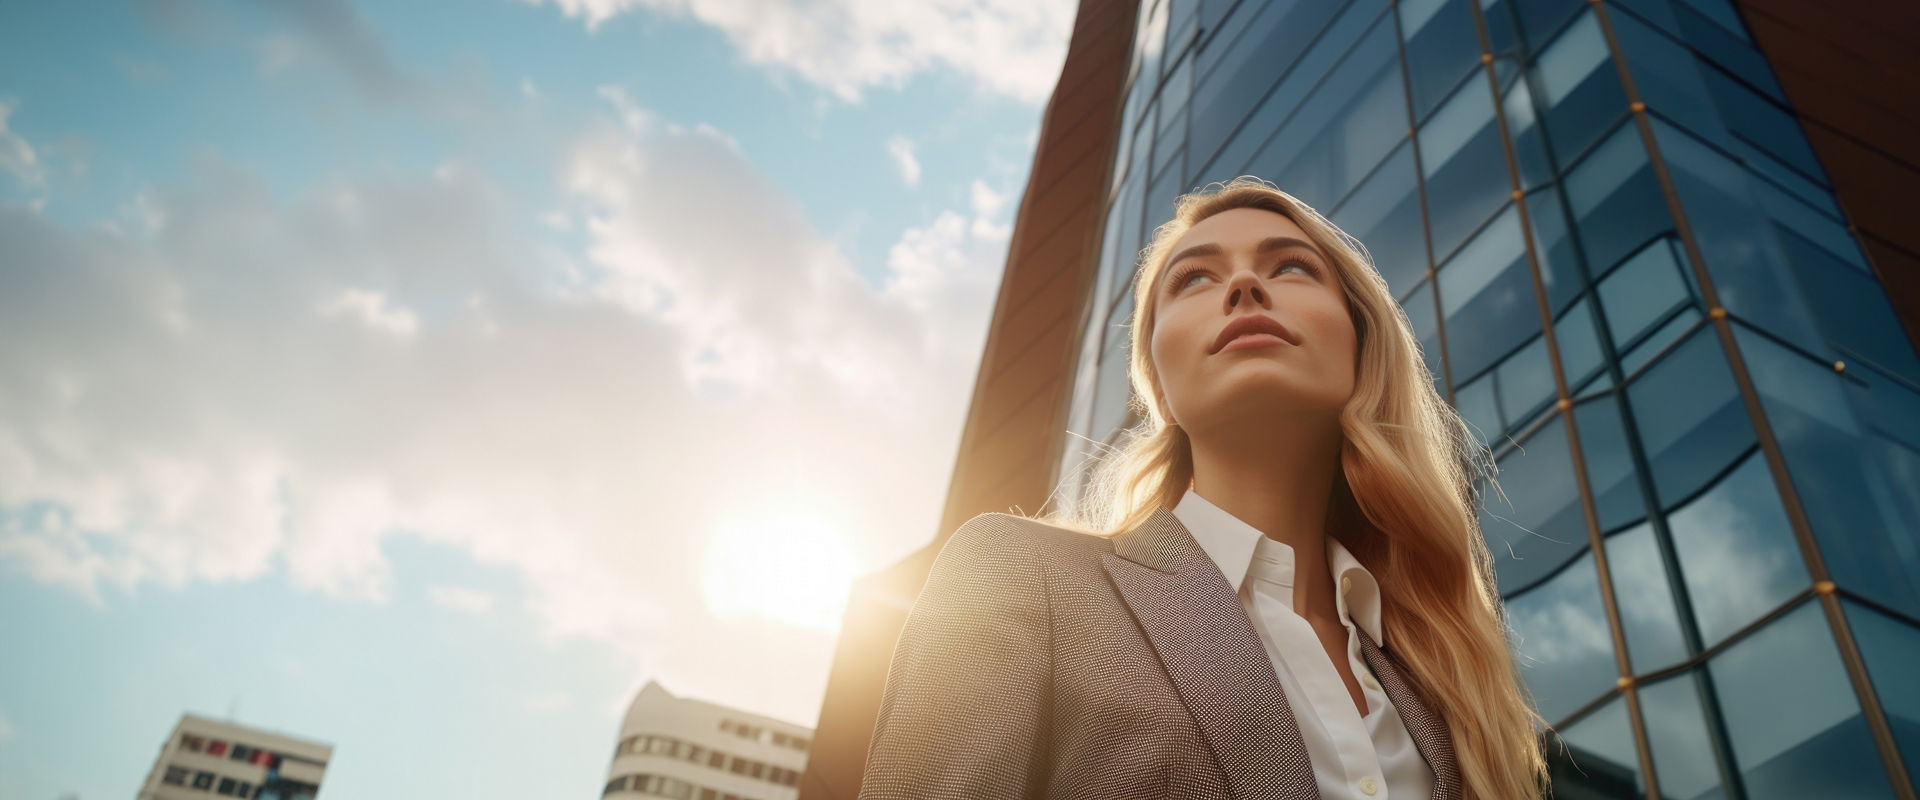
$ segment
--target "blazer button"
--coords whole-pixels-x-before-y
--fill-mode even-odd
[[[1367,795],[1371,796],[1375,794],[1378,788],[1375,780],[1371,777],[1365,777],[1360,781],[1359,785],[1362,791]]]

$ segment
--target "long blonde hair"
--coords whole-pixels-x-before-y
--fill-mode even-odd
[[[1258,177],[1243,176],[1178,198],[1173,219],[1157,228],[1135,269],[1129,376],[1135,395],[1131,407],[1138,418],[1109,453],[1095,462],[1079,500],[1039,519],[1101,537],[1136,528],[1159,508],[1175,506],[1194,480],[1192,446],[1183,428],[1167,425],[1149,347],[1155,324],[1154,290],[1171,248],[1194,224],[1229,209],[1250,208],[1276,212],[1297,224],[1332,261],[1348,301],[1358,343],[1355,389],[1339,418],[1344,441],[1329,510],[1328,530],[1380,579],[1383,627],[1391,632],[1392,650],[1414,685],[1449,727],[1466,798],[1538,798],[1548,774],[1535,726],[1546,727],[1518,675],[1508,648],[1504,610],[1476,514],[1481,479],[1492,485],[1496,463],[1461,417],[1436,391],[1410,323],[1362,244],[1297,199]]]

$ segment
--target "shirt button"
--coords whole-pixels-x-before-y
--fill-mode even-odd
[[[1362,677],[1365,685],[1370,688],[1378,689],[1380,688],[1377,682],[1372,675],[1366,675]]]
[[[1343,592],[1351,590],[1352,576],[1343,576],[1341,580],[1341,588]]]
[[[1364,793],[1370,796],[1374,795],[1378,788],[1375,780],[1371,777],[1366,777],[1360,781],[1359,786]]]

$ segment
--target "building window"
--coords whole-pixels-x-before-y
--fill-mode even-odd
[[[251,747],[243,745],[235,744],[232,749],[229,757],[231,760],[240,761],[250,761],[254,755],[255,749]]]
[[[220,756],[225,755],[230,743],[221,740],[211,740],[207,746],[205,752],[214,756]]]
[[[715,751],[710,753],[708,761],[708,766],[716,769],[720,769],[724,767],[726,757],[722,752]]]
[[[225,796],[233,796],[236,792],[238,782],[234,779],[230,777],[221,777],[216,793]]]
[[[751,763],[751,776],[757,779],[765,776],[766,763],[756,761]]]
[[[699,795],[699,800],[719,800],[719,792],[710,788],[701,788]]]
[[[206,741],[203,737],[187,734],[183,734],[181,738],[181,745],[183,749],[193,752],[202,752],[206,745]]]
[[[204,790],[208,790],[212,789],[216,777],[214,773],[204,771],[200,771],[195,776],[192,783],[192,788]]]
[[[187,768],[168,765],[162,779],[163,783],[168,785],[185,786],[191,771]]]

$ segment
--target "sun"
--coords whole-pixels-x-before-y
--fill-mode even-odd
[[[704,584],[707,606],[720,618],[756,616],[798,626],[832,632],[838,630],[855,573],[855,561],[837,530],[818,516],[802,513],[742,515],[723,520],[711,541],[707,555]]]

